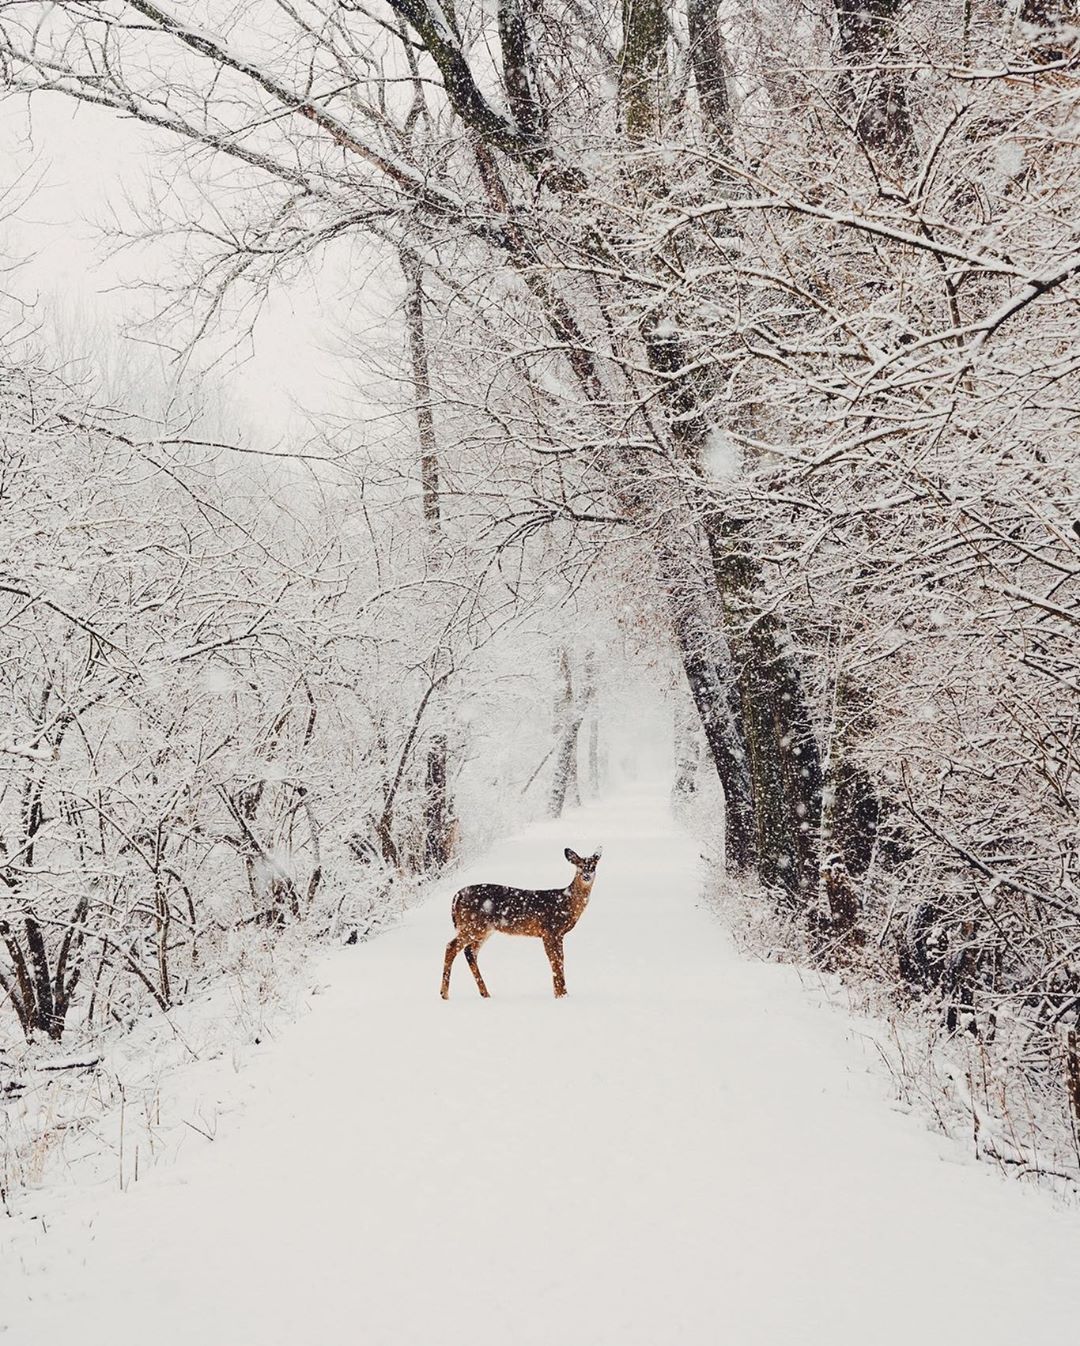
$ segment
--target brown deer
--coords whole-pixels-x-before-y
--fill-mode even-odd
[[[491,884],[471,885],[459,891],[452,901],[452,917],[456,932],[446,949],[441,992],[442,998],[448,998],[452,964],[462,949],[482,997],[489,996],[477,962],[477,952],[493,931],[509,934],[536,937],[542,940],[552,968],[555,997],[567,995],[564,973],[563,938],[576,924],[586,908],[602,851],[584,859],[568,848],[564,852],[566,859],[575,867],[576,875],[568,887],[552,890],[528,890]]]

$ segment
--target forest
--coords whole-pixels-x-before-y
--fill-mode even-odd
[[[1012,1171],[1080,1177],[1080,154],[1080,20],[1072,0],[759,0],[742,7],[697,0],[2,0],[0,74],[12,171],[5,177],[0,392],[0,1061],[83,1050],[206,993],[255,948],[364,943],[427,882],[520,824],[604,795],[638,741],[665,744],[677,804],[723,861],[718,901],[783,957],[865,993],[924,1046],[901,1051],[914,1094],[933,1098],[943,1052],[987,1156]],[[102,254],[139,263],[96,321],[34,293],[37,126],[60,138],[76,118],[103,147],[126,136],[141,166],[111,194]],[[332,367],[333,393],[277,426],[231,392],[282,297],[317,292],[322,349],[284,322],[289,365]]]

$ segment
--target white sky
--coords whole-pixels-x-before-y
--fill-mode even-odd
[[[34,102],[32,121],[25,103],[0,104],[0,192],[9,192],[0,233],[0,255],[28,259],[5,283],[5,289],[48,310],[83,315],[119,339],[126,326],[147,311],[148,296],[130,288],[131,280],[148,272],[148,253],[119,252],[102,228],[114,214],[128,224],[134,220],[130,200],[139,201],[149,176],[174,169],[175,160],[163,161],[154,149],[163,139],[134,121],[54,95]],[[342,318],[342,277],[324,270],[276,292],[255,330],[254,350],[246,360],[229,360],[227,387],[238,418],[273,442],[292,429],[302,430],[304,410],[341,407],[343,366],[329,351]],[[359,283],[347,300],[385,313],[388,302],[380,287]],[[157,243],[152,259],[154,272],[169,270],[169,244]]]

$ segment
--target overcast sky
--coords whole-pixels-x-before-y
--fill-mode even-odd
[[[135,218],[128,199],[141,200],[149,174],[175,173],[175,160],[161,158],[151,132],[137,123],[57,96],[37,100],[30,119],[25,102],[0,104],[0,188],[19,204],[0,228],[3,252],[28,260],[6,283],[20,298],[40,301],[43,307],[90,316],[118,338],[148,308],[148,296],[130,287],[130,281],[148,272],[148,253],[119,252],[104,231],[113,211],[128,224]],[[229,361],[227,386],[241,419],[248,419],[261,434],[273,438],[303,425],[302,410],[328,410],[342,405],[342,366],[329,353],[344,317],[341,276],[326,270],[277,291],[254,333],[254,349],[245,348],[246,359]],[[169,245],[161,243],[152,259],[155,274],[169,268]],[[384,313],[388,300],[361,284],[362,297]]]

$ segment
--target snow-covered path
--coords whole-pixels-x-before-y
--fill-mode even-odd
[[[605,848],[591,907],[567,943],[568,1000],[556,1002],[539,942],[492,938],[480,959],[493,999],[482,1002],[461,959],[448,1004],[437,996],[442,953],[449,931],[447,887],[391,934],[329,960],[329,987],[305,1017],[243,1072],[247,1102],[210,1143],[120,1195],[102,1195],[91,1227],[74,1209],[0,1272],[0,1323],[19,1346],[66,1340],[86,1346],[314,1346],[656,1346],[909,1345],[914,1341],[979,1346],[1077,1340],[1076,1294],[1080,1220],[992,1174],[887,1105],[887,1089],[840,1013],[814,1007],[792,970],[743,961],[714,917],[699,906],[695,847],[671,822],[662,791],[640,790],[505,843],[466,876],[548,887],[569,879],[561,847]]]

